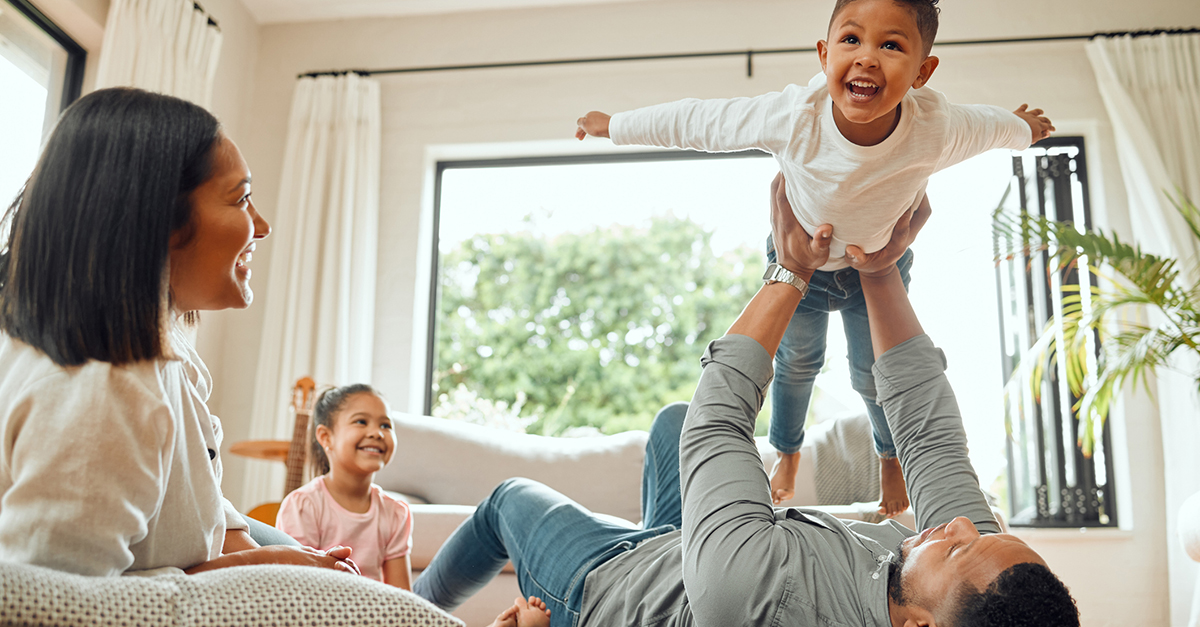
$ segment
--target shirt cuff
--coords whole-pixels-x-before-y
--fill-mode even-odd
[[[947,364],[943,351],[936,347],[927,335],[923,334],[909,339],[889,350],[876,361],[873,367],[876,382],[877,400],[880,404],[889,399],[944,374]]]
[[[748,336],[736,334],[728,334],[709,343],[701,360],[702,366],[706,367],[711,363],[715,362],[730,368],[746,376],[761,390],[767,388],[773,377],[772,359],[770,355],[759,342]]]

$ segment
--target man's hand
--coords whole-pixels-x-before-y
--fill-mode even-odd
[[[787,269],[799,275],[807,281],[812,272],[827,263],[833,228],[827,224],[819,226],[811,237],[798,222],[786,197],[786,188],[782,172],[776,176],[771,185],[771,212],[772,238],[775,246],[777,263]]]
[[[927,196],[923,196],[917,208],[901,216],[894,226],[890,240],[882,249],[870,254],[865,253],[862,248],[856,245],[847,246],[846,255],[849,265],[858,271],[861,277],[881,277],[897,270],[896,264],[910,246],[931,215],[931,207]]]
[[[1056,130],[1049,119],[1043,115],[1043,110],[1039,109],[1027,110],[1028,104],[1023,104],[1012,112],[1025,120],[1030,127],[1032,139],[1031,143],[1035,143],[1050,136],[1051,132]]]
[[[609,138],[609,123],[611,116],[601,112],[596,111],[592,111],[577,120],[578,127],[575,135],[577,139],[582,140],[588,135],[599,137]]]

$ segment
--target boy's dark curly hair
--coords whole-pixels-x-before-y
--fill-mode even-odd
[[[940,10],[937,6],[939,0],[892,0],[897,4],[907,7],[912,14],[921,37],[925,55],[928,55],[935,40],[938,28],[938,19]],[[848,5],[859,0],[837,0],[830,21],[830,26],[843,9]]]
[[[1078,627],[1080,623],[1078,609],[1066,586],[1045,565],[1034,563],[1021,563],[1006,569],[983,591],[967,593],[960,597],[956,615],[949,623],[954,626],[967,627]]]

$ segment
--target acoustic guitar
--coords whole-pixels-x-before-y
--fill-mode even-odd
[[[309,428],[314,400],[315,382],[310,377],[303,377],[297,381],[293,389],[290,407],[294,417],[292,437],[290,441],[273,440],[243,441],[230,446],[230,451],[236,454],[255,458],[283,461],[287,470],[283,494],[281,499],[305,483],[307,478],[306,463],[310,439]],[[281,502],[268,502],[254,508],[246,515],[268,525],[274,526]]]

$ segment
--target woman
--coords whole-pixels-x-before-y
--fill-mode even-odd
[[[357,572],[346,548],[322,552],[296,547],[259,547],[248,535],[245,521],[221,494],[220,423],[205,406],[212,380],[182,331],[198,311],[248,307],[252,299],[249,262],[256,243],[271,231],[250,200],[250,172],[239,151],[210,113],[184,100],[134,89],[106,89],[89,94],[67,109],[49,139],[35,171],[3,219],[9,240],[0,258],[0,560],[103,576],[167,567],[195,572],[242,564],[291,563]]]

